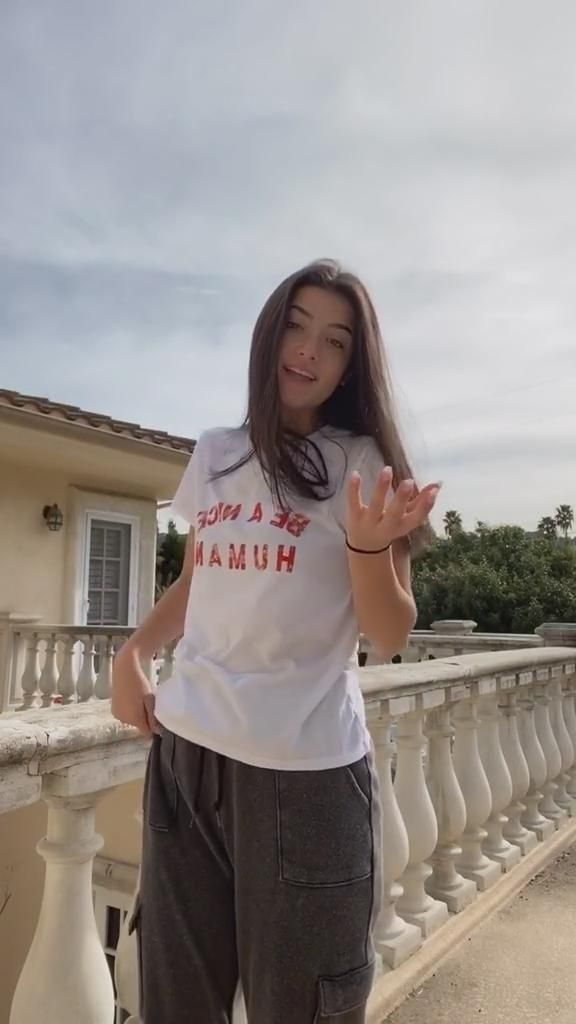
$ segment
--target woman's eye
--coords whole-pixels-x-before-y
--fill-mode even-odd
[[[290,330],[297,329],[301,329],[301,325],[297,322],[290,320],[286,322],[286,328]]]
[[[337,348],[342,349],[344,348],[344,344],[341,339],[337,338],[333,337],[335,338],[329,338],[330,343]]]

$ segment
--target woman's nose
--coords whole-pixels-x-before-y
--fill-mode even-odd
[[[317,358],[317,342],[315,338],[301,338],[298,348],[299,355],[315,361]]]

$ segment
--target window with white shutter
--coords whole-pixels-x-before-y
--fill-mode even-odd
[[[130,572],[131,524],[92,518],[90,526],[88,575],[88,602],[87,625],[128,625]]]

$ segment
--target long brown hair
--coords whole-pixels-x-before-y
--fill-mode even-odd
[[[354,340],[351,361],[341,387],[337,388],[320,410],[321,425],[340,428],[358,436],[369,436],[374,440],[386,464],[392,466],[394,486],[413,475],[397,423],[388,368],[376,312],[365,286],[355,275],[342,269],[336,261],[322,260],[309,265],[286,278],[268,298],[256,322],[253,333],[249,364],[248,408],[244,424],[248,431],[252,449],[244,459],[216,475],[220,476],[232,472],[255,455],[258,459],[274,495],[284,505],[290,492],[320,501],[329,496],[329,483],[323,458],[311,438],[304,440],[286,429],[282,423],[277,371],[280,347],[294,294],[304,286],[314,286],[331,290],[348,299],[354,313]],[[416,554],[427,546],[433,535],[431,527],[427,524],[411,534],[411,547]]]

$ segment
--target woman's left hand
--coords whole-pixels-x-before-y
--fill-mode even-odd
[[[385,467],[379,474],[373,493],[368,505],[363,504],[361,490],[362,482],[359,473],[352,474],[348,487],[347,539],[350,546],[365,551],[379,551],[399,539],[407,536],[414,530],[424,524],[435,504],[441,485],[437,483],[429,484],[418,492],[412,479],[400,483],[392,499],[386,504],[393,474],[391,467]]]

